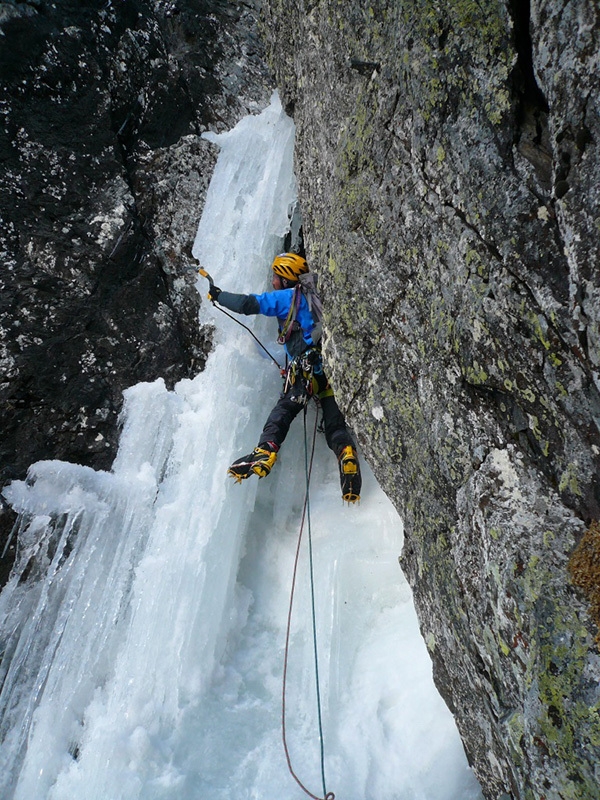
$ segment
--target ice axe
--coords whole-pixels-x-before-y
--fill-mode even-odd
[[[199,274],[203,277],[207,279],[209,283],[209,287],[213,287],[215,285],[212,276],[201,266],[196,267],[190,267],[193,271]],[[190,249],[190,257],[199,263],[199,260],[194,256],[192,251]],[[209,299],[214,303],[215,301],[210,298],[210,290],[209,291]]]
[[[197,267],[193,266],[189,267],[191,269],[207,279],[209,281],[209,285],[214,285],[214,282],[211,276],[200,264],[199,260],[193,253],[192,249],[190,247],[188,255],[195,261],[200,265]]]
[[[200,267],[195,270],[202,276],[206,278],[209,281],[209,285],[212,286],[214,285],[214,282],[211,276],[204,268]]]
[[[215,306],[215,300],[212,295],[212,290],[215,284],[210,274],[204,269],[204,268],[200,267],[195,271],[199,274],[207,279],[209,283],[209,293],[207,297]]]

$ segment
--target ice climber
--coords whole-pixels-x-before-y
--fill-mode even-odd
[[[294,418],[307,404],[311,396],[317,397],[322,409],[324,427],[327,443],[338,459],[342,495],[345,502],[354,503],[360,499],[361,475],[354,440],[350,434],[323,369],[320,345],[320,327],[317,323],[314,303],[309,292],[304,291],[300,277],[309,273],[306,259],[294,253],[283,253],[275,257],[273,264],[272,291],[261,294],[233,294],[211,284],[208,298],[234,312],[247,315],[261,314],[277,318],[279,326],[278,342],[284,345],[290,361],[285,374],[284,389],[266,421],[257,446],[251,453],[235,461],[227,472],[239,482],[254,473],[260,478],[267,476],[272,468]]]

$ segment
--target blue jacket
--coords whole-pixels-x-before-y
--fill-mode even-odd
[[[295,290],[291,288],[271,291],[260,294],[243,295],[220,291],[218,303],[235,312],[248,315],[259,314],[277,318],[280,332],[287,318],[291,305],[294,300]],[[300,300],[296,320],[300,327],[292,333],[285,345],[286,352],[292,359],[314,344],[310,334],[315,329],[315,323],[304,294],[300,293]]]

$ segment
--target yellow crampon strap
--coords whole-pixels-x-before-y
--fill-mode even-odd
[[[324,390],[320,392],[315,391],[315,387],[318,391],[318,383],[317,379],[313,376],[313,391],[319,399],[323,399],[327,397],[331,397],[334,395],[332,387],[328,383]]]
[[[360,495],[359,495],[354,492],[350,491],[351,492],[348,492],[342,496],[343,501],[349,503],[355,503],[359,501],[360,501]]]
[[[346,476],[356,476],[359,471],[358,461],[354,450],[352,446],[348,445],[343,449],[338,458],[342,474]],[[350,485],[342,495],[344,501],[348,503],[357,503],[360,499],[360,495]],[[342,489],[344,488],[342,484]]]

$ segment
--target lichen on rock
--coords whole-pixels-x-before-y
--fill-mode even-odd
[[[332,382],[379,481],[403,517],[406,534],[402,565],[412,585],[423,634],[431,652],[436,682],[456,718],[470,760],[488,798],[593,797],[597,791],[599,661],[594,641],[596,629],[584,595],[571,584],[568,558],[592,520],[600,518],[598,350],[598,195],[600,130],[598,61],[600,26],[596,7],[588,0],[523,4],[502,0],[482,5],[469,0],[357,3],[306,2],[294,5],[268,0],[264,5],[270,57],[284,101],[298,126],[296,160],[308,256],[320,279],[326,314],[324,349]]]

